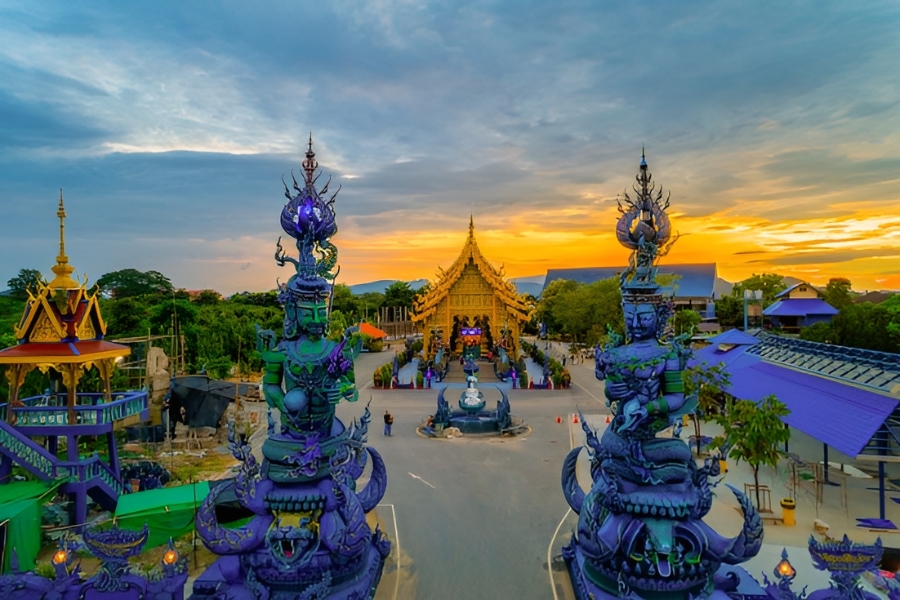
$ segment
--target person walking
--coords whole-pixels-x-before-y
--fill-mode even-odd
[[[390,412],[386,410],[383,418],[384,420],[384,436],[392,436],[391,429],[393,422],[393,417]]]

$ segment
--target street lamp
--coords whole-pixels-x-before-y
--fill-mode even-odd
[[[748,303],[750,299],[758,301],[762,299],[762,290],[744,290],[744,329],[745,333],[748,328]]]

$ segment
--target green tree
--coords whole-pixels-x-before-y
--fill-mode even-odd
[[[852,304],[852,300],[851,289],[852,285],[850,280],[846,278],[831,278],[822,293],[822,297],[828,304],[837,309],[840,310]]]
[[[672,318],[673,329],[676,335],[680,335],[684,334],[693,335],[698,331],[697,327],[702,319],[701,315],[696,311],[689,309],[677,310]]]
[[[393,283],[385,290],[384,299],[384,306],[393,307],[400,307],[412,310],[414,299],[417,293],[416,290],[411,289],[408,283],[403,281],[398,281]]]
[[[548,331],[561,331],[563,325],[555,320],[555,316],[559,314],[558,310],[554,308],[560,296],[573,291],[578,288],[578,283],[572,280],[558,279],[550,282],[544,289],[535,311],[535,317],[538,321],[546,324]]]
[[[742,301],[745,290],[758,291],[762,292],[763,309],[767,307],[775,302],[775,296],[779,293],[787,288],[782,276],[774,273],[765,273],[763,274],[754,274],[749,278],[734,285],[732,291],[732,295]]]
[[[781,449],[790,437],[790,432],[781,419],[791,413],[789,409],[773,395],[769,394],[758,403],[751,400],[727,400],[725,412],[715,419],[723,427],[723,434],[713,440],[713,447],[722,448],[737,464],[742,460],[748,463],[753,471],[757,507],[761,508],[758,475],[760,466],[776,467],[784,453]]]
[[[360,316],[359,303],[357,297],[353,295],[350,287],[345,284],[335,284],[330,301],[333,312],[338,311],[351,318],[356,315]]]
[[[381,307],[385,305],[385,295],[378,292],[367,292],[356,296],[360,311],[359,315],[361,319],[367,319],[374,322]]]
[[[150,305],[142,298],[136,297],[130,297],[117,300],[105,301],[100,304],[107,326],[107,335],[114,338],[132,337],[146,335],[149,330]]]
[[[157,271],[143,272],[130,268],[105,274],[98,279],[96,283],[103,294],[116,298],[132,297],[142,295],[165,294],[171,294],[173,290],[170,280]]]
[[[736,327],[742,324],[743,314],[743,300],[733,296],[724,296],[719,299],[715,300],[715,310],[718,323],[723,327]]]
[[[799,334],[799,338],[804,340],[822,343],[834,343],[835,335],[829,322],[819,322],[807,327],[801,328]]]
[[[193,304],[202,306],[205,305],[214,305],[223,301],[221,294],[214,290],[210,289],[206,289],[201,291],[191,300]]]
[[[564,280],[558,280],[551,282],[539,304],[539,318],[546,320],[549,331],[571,335],[574,341],[590,341],[599,336],[605,337],[608,325],[622,334],[624,325],[619,284],[617,279],[611,278],[585,284]]]
[[[892,306],[886,302],[876,305],[869,302],[857,304],[851,304],[843,308],[831,321],[831,329],[834,334],[834,343],[851,347],[868,349],[886,352],[900,352],[900,345],[891,333],[900,323],[900,311],[892,313]]]
[[[327,333],[327,339],[337,342],[343,339],[344,332],[350,325],[350,319],[341,310],[332,310],[329,320],[329,329]]]
[[[26,299],[28,296],[28,290],[36,290],[38,283],[47,284],[40,271],[32,269],[20,269],[18,275],[8,280],[7,283],[11,296],[18,299]]]
[[[698,409],[694,416],[695,430],[698,457],[701,450],[701,442],[700,417],[715,419],[721,415],[725,405],[726,391],[730,385],[730,376],[723,362],[713,365],[703,362],[702,364],[691,367],[682,372],[682,378],[685,396],[697,395],[698,401]]]

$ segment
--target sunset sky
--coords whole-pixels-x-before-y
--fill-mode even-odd
[[[900,5],[896,1],[655,2],[338,0],[323,2],[4,2],[0,8],[0,288],[23,267],[49,273],[56,254],[58,189],[64,188],[67,212],[67,250],[73,265],[92,279],[121,268],[161,271],[178,287],[232,291],[269,289],[291,274],[273,263],[283,192],[281,177],[299,169],[310,130],[321,169],[337,189],[339,281],[350,284],[374,280],[432,278],[459,254],[473,212],[478,242],[487,257],[513,277],[543,274],[549,268],[626,265],[628,252],[613,239],[617,197],[634,181],[643,144],[654,180],[671,193],[673,227],[682,235],[664,262],[717,262],[720,276],[735,282],[753,273],[776,272],[823,284],[831,277],[848,277],[856,290],[900,288]]]

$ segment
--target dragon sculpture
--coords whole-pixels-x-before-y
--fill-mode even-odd
[[[192,599],[267,600],[310,598],[367,599],[374,595],[391,544],[377,527],[372,532],[365,517],[383,497],[387,485],[386,468],[378,452],[365,446],[370,415],[367,407],[364,416],[347,427],[335,416],[335,407],[341,400],[356,401],[359,395],[354,383],[353,362],[361,346],[350,342],[351,329],[337,342],[328,339],[329,297],[336,273],[337,251],[329,239],[337,233],[333,196],[326,202],[322,198],[327,188],[316,190],[316,164],[311,137],[303,166],[305,186],[294,183],[295,195],[285,188],[288,201],[281,214],[282,229],[295,239],[300,258],[288,257],[278,241],[275,258],[279,265],[292,264],[297,272],[279,287],[279,300],[286,310],[281,341],[270,331],[257,329],[257,346],[265,364],[263,387],[270,414],[267,437],[262,446],[263,459],[259,464],[247,445],[230,438],[232,452],[242,463],[236,478],[213,487],[196,518],[197,531],[206,546],[221,557],[194,583]],[[227,527],[218,521],[225,508],[251,518],[244,526]],[[371,458],[371,477],[363,490],[356,492],[356,482]],[[277,423],[270,413],[277,413],[281,421]]]
[[[682,416],[694,412],[698,398],[684,396],[680,375],[691,352],[676,338],[663,339],[671,305],[655,282],[655,263],[661,252],[671,247],[671,229],[660,191],[654,194],[645,158],[642,154],[636,199],[622,214],[616,228],[618,240],[633,252],[631,266],[621,277],[626,337],[611,336],[608,345],[595,349],[596,377],[605,382],[606,404],[612,408],[613,418],[601,437],[581,418],[591,462],[592,487],[586,494],[576,480],[576,463],[581,447],[569,452],[562,471],[562,486],[569,505],[580,517],[571,542],[562,552],[579,600],[624,597],[682,600],[720,595],[735,587],[734,574],[726,580],[715,576],[721,564],[736,565],[756,555],[762,543],[763,525],[756,510],[745,496],[732,487],[745,516],[742,530],[736,538],[722,537],[702,521],[713,502],[709,479],[720,475],[718,461],[707,459],[702,467],[697,465],[687,444],[678,437]],[[674,425],[675,437],[657,437],[660,432]]]

